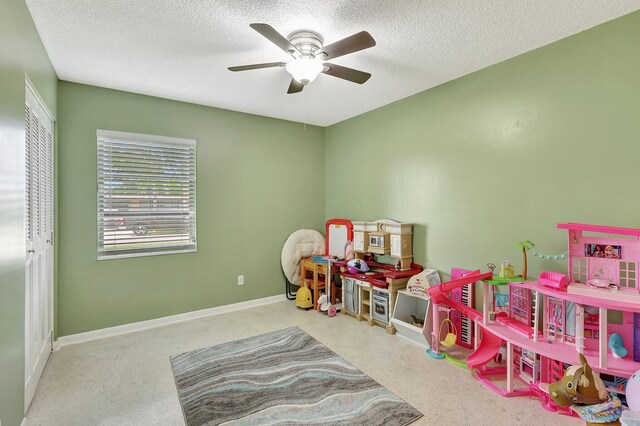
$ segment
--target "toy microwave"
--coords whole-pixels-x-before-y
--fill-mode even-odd
[[[375,231],[369,234],[369,247],[374,248],[383,249],[389,246],[389,233],[385,232]]]

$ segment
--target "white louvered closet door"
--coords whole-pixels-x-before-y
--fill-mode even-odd
[[[25,412],[31,402],[40,377],[52,348],[53,328],[53,168],[53,121],[27,83],[26,90],[25,115],[25,219],[26,256],[25,309]]]

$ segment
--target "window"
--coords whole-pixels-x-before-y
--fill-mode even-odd
[[[196,141],[192,140],[97,130],[98,206],[98,259],[103,259],[196,251]]]

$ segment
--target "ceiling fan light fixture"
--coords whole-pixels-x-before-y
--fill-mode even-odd
[[[304,85],[314,81],[318,74],[322,72],[324,68],[324,66],[321,61],[315,58],[306,57],[302,57],[293,60],[286,64],[285,69],[296,81]]]

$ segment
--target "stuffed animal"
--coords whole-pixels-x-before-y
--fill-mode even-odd
[[[581,418],[586,421],[586,425],[620,425],[619,418],[624,408],[617,397],[609,395],[603,382],[598,373],[593,372],[586,359],[583,355],[579,353],[580,365],[575,365],[568,367],[561,381],[549,384],[549,393],[551,397],[558,405],[571,408]]]

